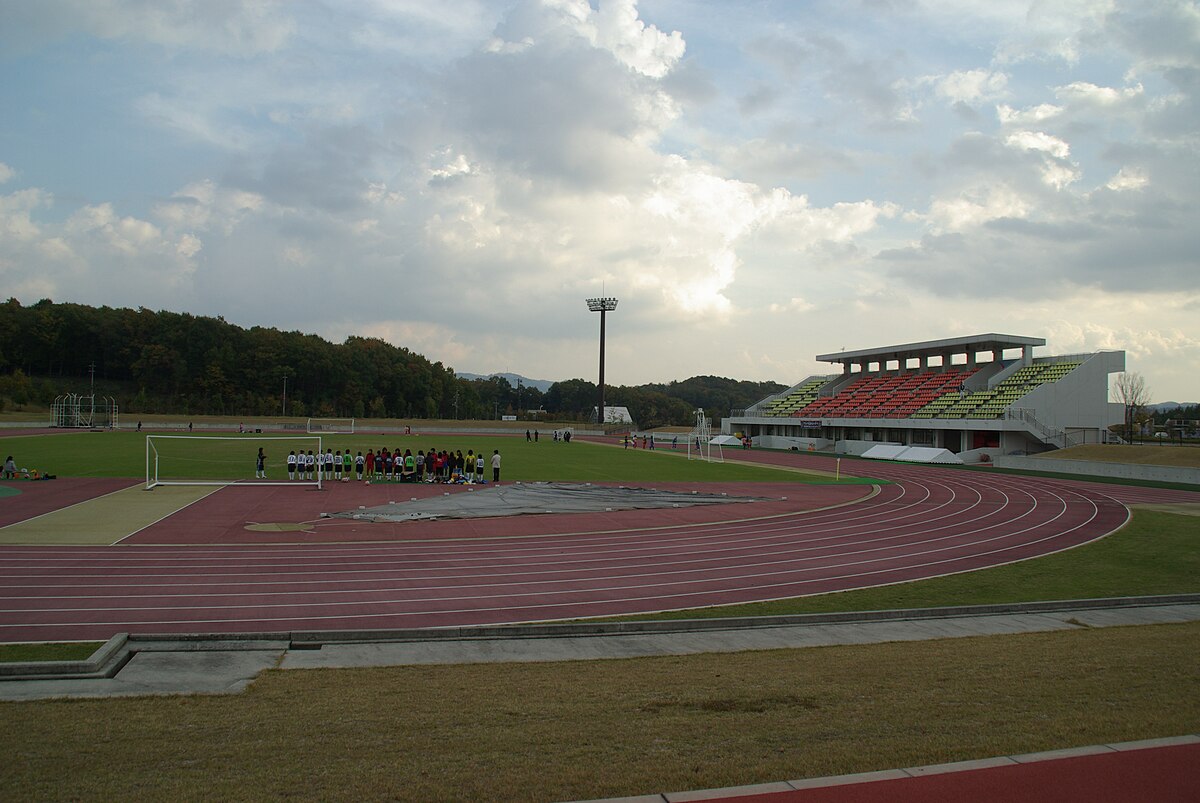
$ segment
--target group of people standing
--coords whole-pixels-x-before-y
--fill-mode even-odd
[[[628,449],[631,445],[635,449],[639,448],[639,440],[641,449],[655,450],[655,438],[653,434],[634,435],[626,434],[623,440],[624,449]],[[676,448],[678,440],[676,435],[672,440],[672,448]]]
[[[500,482],[501,454],[495,449],[489,459],[482,451],[469,450],[465,456],[462,451],[436,450],[420,450],[414,455],[411,449],[398,449],[390,450],[385,447],[378,450],[368,450],[365,455],[360,451],[353,455],[349,449],[345,451],[329,449],[324,453],[309,451],[291,451],[287,457],[288,480],[313,480],[318,479],[340,481],[353,478],[360,481],[423,482],[475,482],[486,483],[486,469],[490,463],[493,483]],[[256,478],[265,478],[265,454],[260,447],[256,462]]]
[[[553,430],[553,440],[556,442],[562,441],[568,443],[571,441],[572,434],[570,429],[561,431],[557,430]],[[538,442],[540,437],[540,433],[537,429],[531,431],[527,429],[525,435],[527,442]]]

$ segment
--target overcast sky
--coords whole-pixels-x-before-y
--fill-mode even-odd
[[[733,2],[726,0],[370,0],[272,3],[253,0],[0,0],[0,295],[171,310],[342,338],[375,335],[466,372],[512,371],[539,379],[596,378],[599,322],[584,300],[604,293],[621,299],[608,321],[606,381],[629,385],[707,374],[790,383],[834,368],[812,358],[822,353],[989,332],[1046,337],[1042,356],[1122,348],[1157,400],[1200,401],[1200,6],[1195,2],[908,0]]]

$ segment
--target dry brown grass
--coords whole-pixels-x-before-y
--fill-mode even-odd
[[[1200,448],[1189,446],[1151,445],[1108,445],[1090,444],[1035,455],[1040,459],[1053,460],[1077,460],[1200,468]]]
[[[168,799],[567,800],[763,782],[1196,732],[1200,725],[1200,623],[867,646],[552,664],[404,667],[361,670],[268,672],[245,695],[25,703],[0,705],[0,797],[7,799]]]

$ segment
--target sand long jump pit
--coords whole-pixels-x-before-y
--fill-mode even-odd
[[[31,516],[0,527],[0,544],[89,545],[109,545],[118,543],[132,535],[169,517],[215,492],[218,488],[195,486],[175,486],[146,493],[142,482],[130,487],[128,479],[115,481],[126,487],[103,492],[112,482],[87,484],[84,492],[102,491],[100,496],[80,498],[77,487],[60,496],[54,492],[62,490],[70,481],[53,481],[26,484],[27,488],[42,492],[31,499],[23,500]],[[63,502],[64,506],[33,512]]]

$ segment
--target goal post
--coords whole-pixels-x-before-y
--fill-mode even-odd
[[[308,418],[307,423],[307,431],[311,434],[323,433],[336,434],[355,434],[355,418]]]
[[[322,438],[317,435],[301,436],[235,437],[150,434],[146,436],[146,490],[168,485],[190,485],[305,486],[322,487],[322,478],[319,471],[297,471],[294,479],[289,479],[287,456],[290,452],[307,455],[310,450],[315,455],[322,451]],[[264,471],[258,472],[258,453],[261,448],[264,456]]]
[[[723,451],[719,442],[715,443],[712,433],[711,423],[701,407],[695,413],[696,424],[688,436],[688,452],[687,456],[689,460],[700,460],[708,462],[723,462]],[[715,445],[715,455],[713,450]]]

